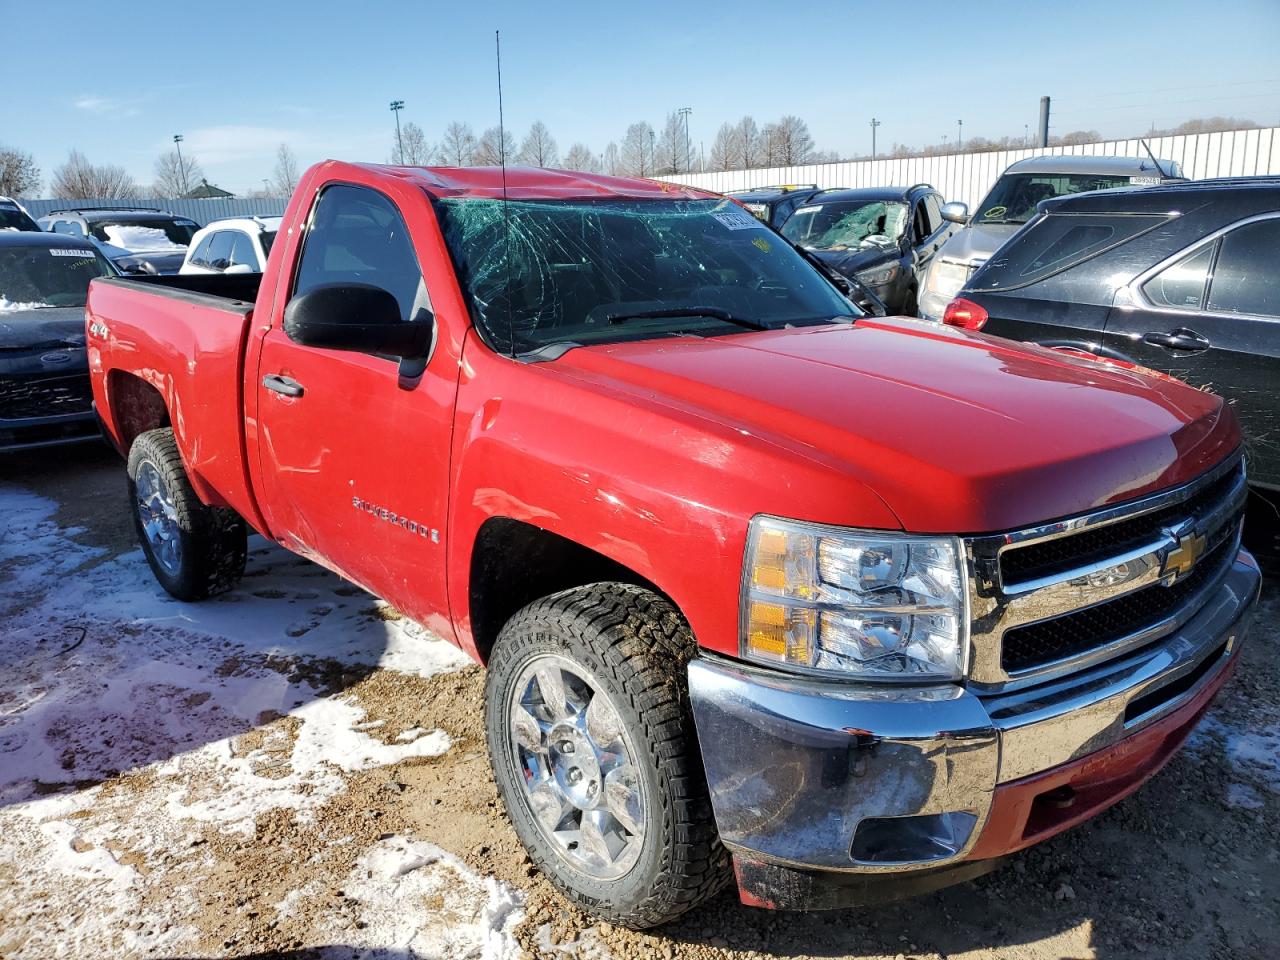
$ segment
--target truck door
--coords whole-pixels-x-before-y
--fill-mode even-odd
[[[449,450],[458,365],[439,338],[420,382],[401,382],[397,358],[306,346],[291,341],[280,322],[289,299],[323,284],[360,283],[377,285],[395,295],[404,322],[425,319],[432,306],[423,271],[402,211],[387,195],[369,186],[336,182],[321,189],[303,232],[292,279],[282,278],[258,360],[257,430],[264,512],[271,533],[285,545],[336,570],[447,636],[444,545]]]
[[[1196,246],[1143,281],[1132,297],[1135,305],[1111,310],[1106,321],[1105,344],[1143,365],[1169,373],[1198,387],[1210,388],[1232,403],[1245,434],[1252,481],[1280,487],[1280,409],[1274,389],[1280,381],[1280,289],[1274,281],[1274,266],[1280,246],[1280,217],[1272,216],[1240,225],[1222,236]]]

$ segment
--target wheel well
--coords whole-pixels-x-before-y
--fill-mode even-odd
[[[171,425],[169,413],[163,397],[155,387],[135,375],[118,370],[108,372],[107,384],[112,416],[123,451],[127,453],[138,435],[149,430]]]
[[[485,522],[478,533],[471,560],[469,609],[474,642],[481,661],[487,663],[491,649],[503,625],[519,610],[530,602],[559,591],[598,582],[624,582],[639,585],[665,596],[658,587],[626,566],[600,553],[561,536],[528,523],[508,518],[491,518]]]

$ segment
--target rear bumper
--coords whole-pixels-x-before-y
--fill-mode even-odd
[[[1192,620],[1151,647],[1060,681],[1009,694],[980,697],[957,684],[907,688],[811,681],[704,656],[689,665],[690,691],[718,827],[735,860],[742,901],[761,906],[814,909],[921,891],[970,878],[998,864],[1002,857],[1089,818],[1132,792],[1169,760],[1234,668],[1262,581],[1255,562],[1242,550],[1219,588]]]

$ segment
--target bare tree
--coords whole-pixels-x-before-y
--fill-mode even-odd
[[[616,142],[610,142],[607,146],[602,156],[602,168],[605,173],[615,176],[622,172],[622,167],[619,148]]]
[[[563,160],[564,169],[587,172],[598,172],[599,167],[596,157],[588,147],[580,142],[576,142],[570,147]]]
[[[748,115],[743,117],[734,129],[736,158],[741,169],[748,169],[759,166],[763,158],[763,138],[754,119]]]
[[[477,145],[476,138],[469,124],[453,121],[447,127],[439,149],[443,163],[454,166],[471,166]]]
[[[53,170],[51,189],[55,197],[66,199],[81,199],[104,198],[131,199],[138,195],[137,185],[122,167],[114,165],[96,166],[88,162],[87,158],[77,150],[72,149],[66,162]]]
[[[810,162],[814,147],[812,137],[804,120],[794,115],[786,115],[766,128],[766,133],[772,133],[773,149],[776,158],[771,162],[785,166],[798,165]]]
[[[690,171],[690,162],[687,153],[687,143],[684,122],[679,113],[673,112],[668,114],[657,144],[655,170],[660,176]]]
[[[435,150],[427,140],[423,130],[413,122],[408,122],[403,127],[398,138],[393,142],[392,163],[397,165],[418,166],[428,165],[432,162]]]
[[[521,163],[537,167],[554,167],[560,163],[557,143],[544,123],[540,120],[534,122],[527,135],[522,142],[518,158]]]
[[[0,145],[0,195],[18,197],[25,196],[37,191],[41,181],[40,173],[32,155],[20,150]]]
[[[155,166],[155,179],[152,189],[154,196],[175,198],[184,196],[203,180],[205,175],[199,163],[194,157],[188,156],[179,157],[178,151],[174,150],[162,154],[157,160]]]
[[[712,145],[709,165],[712,170],[731,170],[737,167],[737,135],[735,127],[731,124],[725,122],[719,129]]]
[[[655,134],[651,125],[646,122],[640,122],[629,125],[621,146],[620,160],[622,168],[627,174],[637,176],[651,176],[654,172],[654,160]]]
[[[516,152],[514,138],[510,132],[503,133],[498,127],[492,127],[485,130],[478,141],[474,154],[474,163],[481,165],[498,165],[504,162],[509,163],[514,162]]]
[[[287,144],[281,143],[278,148],[276,161],[270,186],[276,197],[289,197],[297,185],[299,178],[299,171],[297,161],[292,151]]]

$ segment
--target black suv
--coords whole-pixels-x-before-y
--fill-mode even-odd
[[[39,223],[45,230],[69,236],[91,239],[125,274],[177,274],[185,258],[186,249],[199,226],[194,220],[154,208],[138,207],[54,210],[39,219]]]
[[[1280,177],[1212,180],[1069,196],[1041,203],[1038,215],[974,274],[947,310],[946,322],[1020,340],[1078,349],[1161,371],[1202,387],[1211,387],[1232,403],[1246,434],[1252,484],[1280,489],[1280,306]]]
[[[41,228],[37,224],[17,202],[6,197],[0,197],[0,230],[19,231],[37,231]]]
[[[806,185],[783,185],[763,187],[731,192],[725,195],[743,204],[752,214],[775,229],[779,229],[792,213],[814,195],[820,192],[820,188],[815,184]]]
[[[824,190],[813,195],[788,218],[779,231],[794,244],[801,246],[838,273],[856,280],[874,293],[892,314],[916,315],[920,282],[934,254],[958,226],[941,218],[942,196],[929,183],[911,186]]]

